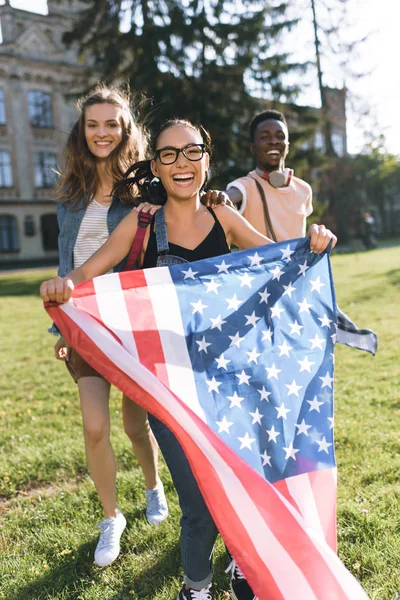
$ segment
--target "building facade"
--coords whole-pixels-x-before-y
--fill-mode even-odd
[[[62,161],[62,151],[71,127],[76,120],[74,105],[74,93],[86,88],[90,77],[89,69],[81,62],[76,48],[66,48],[62,42],[63,33],[71,27],[71,22],[79,13],[79,3],[72,1],[63,2],[48,0],[48,15],[36,14],[11,7],[8,1],[0,9],[2,40],[0,47],[0,266],[36,263],[49,263],[57,260],[57,226],[55,202],[52,198],[52,190],[58,166]]]

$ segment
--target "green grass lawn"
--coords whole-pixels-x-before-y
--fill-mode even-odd
[[[0,600],[87,600],[174,599],[181,584],[178,538],[179,511],[172,482],[164,465],[162,471],[172,516],[156,530],[148,525],[144,517],[145,500],[143,478],[122,430],[119,392],[113,391],[110,407],[113,421],[112,438],[119,468],[118,483],[119,505],[128,521],[120,558],[113,566],[102,570],[93,565],[93,554],[97,539],[96,523],[101,520],[101,508],[86,468],[76,387],[65,371],[64,365],[51,357],[54,339],[45,332],[50,322],[38,296],[38,284],[54,272],[42,270],[0,276]],[[365,253],[333,256],[333,265],[338,303],[360,326],[373,328],[379,335],[379,351],[376,357],[340,346],[336,350],[336,454],[338,466],[338,512],[339,554],[347,566],[361,582],[373,600],[393,600],[400,591],[400,432],[400,248],[392,248]],[[216,586],[221,600],[228,583],[223,545],[219,540],[216,552]]]

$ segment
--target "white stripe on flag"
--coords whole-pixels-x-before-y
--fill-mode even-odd
[[[145,270],[144,274],[148,285],[148,291],[159,333],[167,370],[170,389],[192,409],[202,420],[206,422],[206,417],[200,404],[190,358],[185,339],[185,335],[176,290],[169,271],[168,267],[160,267]]]
[[[93,280],[99,312],[106,327],[113,331],[121,341],[124,346],[133,357],[138,358],[138,353],[129,316],[126,305],[119,275],[116,273],[98,277]]]
[[[293,497],[307,526],[311,527],[325,539],[323,528],[320,520],[318,511],[310,481],[309,475],[307,473],[286,478],[286,484],[291,496]]]

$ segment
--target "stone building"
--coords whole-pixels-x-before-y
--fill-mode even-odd
[[[52,199],[51,191],[55,178],[55,171],[62,158],[62,151],[69,131],[76,118],[72,92],[84,89],[88,83],[88,69],[81,61],[75,48],[67,49],[62,42],[62,36],[78,13],[79,3],[74,0],[58,1],[48,0],[48,15],[40,15],[11,7],[8,1],[0,9],[2,40],[0,47],[0,265],[57,262],[57,227],[55,203]]]

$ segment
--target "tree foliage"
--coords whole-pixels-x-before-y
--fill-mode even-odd
[[[223,183],[252,166],[248,151],[248,123],[253,115],[266,107],[266,103],[253,97],[250,93],[252,87],[256,86],[258,95],[276,102],[293,98],[299,89],[295,86],[285,86],[283,80],[289,72],[303,69],[304,65],[291,61],[287,54],[277,51],[276,42],[283,32],[290,31],[297,21],[286,18],[287,2],[280,0],[256,3],[244,0],[240,3],[230,0],[88,0],[77,24],[64,38],[67,43],[78,42],[83,53],[90,56],[107,81],[122,79],[128,81],[132,89],[141,91],[152,100],[151,125],[156,128],[159,123],[174,116],[186,117],[204,126],[210,131],[215,143],[215,157]]]

